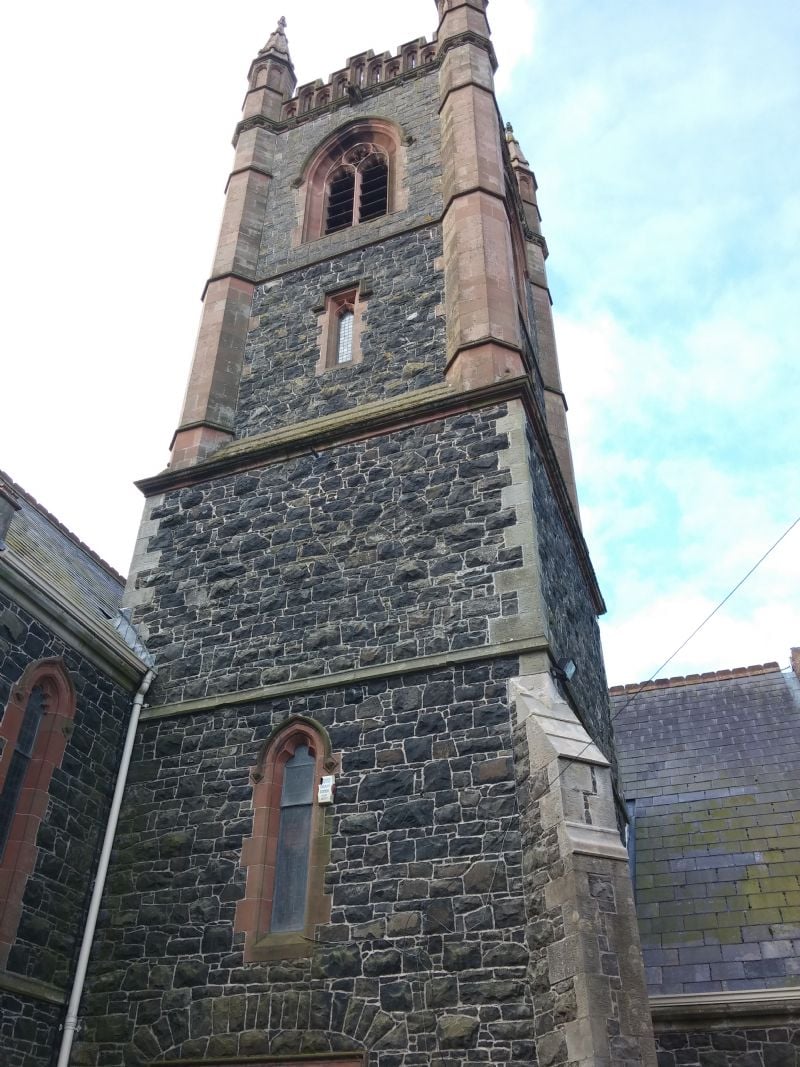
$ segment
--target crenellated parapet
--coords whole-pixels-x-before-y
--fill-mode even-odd
[[[294,96],[283,104],[281,117],[285,119],[304,115],[338,100],[344,101],[369,90],[374,90],[403,76],[408,75],[434,62],[437,56],[437,44],[435,38],[430,44],[424,36],[399,46],[394,56],[388,51],[377,56],[371,49],[349,58],[345,67],[334,72],[326,83],[320,79],[300,86]],[[252,76],[258,77],[257,65]]]

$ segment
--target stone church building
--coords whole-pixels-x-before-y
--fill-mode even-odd
[[[487,0],[437,0],[438,29],[390,54],[360,53],[328,79],[297,87],[283,20],[252,63],[217,251],[206,289],[195,357],[168,469],[140,482],[146,508],[127,586],[95,608],[94,623],[118,635],[93,690],[119,739],[96,785],[41,793],[29,836],[0,977],[0,1049],[9,1067],[227,1066],[413,1067],[499,1064],[650,1067],[658,1063],[625,838],[626,816],[596,618],[605,609],[581,531],[551,314],[534,174],[496,105]],[[81,834],[87,887],[66,909],[56,893],[60,836]],[[32,772],[13,793],[9,759],[0,754],[0,830],[15,841],[17,797],[33,795]],[[664,1063],[775,1067],[766,1037],[755,1060],[674,1057]],[[62,730],[68,762],[78,733],[86,767],[101,752],[92,727]],[[37,508],[6,484],[10,557],[17,507]],[[7,753],[20,748],[28,712],[9,718]],[[9,662],[9,691],[25,664],[19,652]],[[115,579],[92,557],[93,585]],[[59,915],[60,937],[36,946]],[[59,646],[48,653],[55,664],[73,655]],[[16,703],[35,708],[29,684]]]

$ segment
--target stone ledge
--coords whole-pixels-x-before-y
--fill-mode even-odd
[[[481,660],[502,658],[546,650],[549,646],[544,636],[500,644],[482,646],[387,664],[289,681],[261,687],[144,709],[140,721],[152,721],[186,715],[212,712],[224,707],[261,702],[272,699],[363,683],[373,680],[440,669]]]
[[[6,992],[41,1001],[57,1006],[64,1006],[67,1002],[67,993],[61,989],[38,980],[16,975],[6,971],[0,971],[0,992]]]
[[[654,995],[649,998],[654,1025],[659,1031],[684,1028],[705,1029],[710,1024],[718,1028],[730,1025],[740,1028],[744,1026],[762,1027],[770,1024],[772,1020],[779,1021],[795,1015],[800,1020],[800,986],[765,989],[690,994]]]
[[[365,1055],[357,1054],[351,1055],[346,1052],[337,1052],[333,1053],[287,1054],[280,1056],[263,1055],[254,1057],[215,1058],[214,1063],[223,1067],[227,1065],[250,1065],[256,1067],[270,1064],[274,1067],[296,1063],[328,1063],[333,1067],[361,1067],[365,1062]],[[188,1059],[161,1061],[152,1067],[208,1067],[209,1059]]]

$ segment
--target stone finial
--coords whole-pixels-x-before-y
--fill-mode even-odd
[[[529,164],[515,136],[512,124],[508,121],[505,128],[505,138],[508,146],[512,164],[517,164],[527,168]]]
[[[279,20],[276,30],[271,34],[266,44],[259,54],[265,54],[270,52],[274,52],[289,57],[289,53],[288,40],[285,31],[287,24],[285,17],[282,16]]]
[[[800,678],[800,647],[793,647],[791,650],[791,664],[793,672]]]

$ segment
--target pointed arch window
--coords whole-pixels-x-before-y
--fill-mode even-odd
[[[0,796],[0,862],[3,856],[17,809],[25,778],[32,761],[36,741],[45,711],[46,696],[44,686],[38,685],[32,689],[28,698],[21,725],[6,772]]]
[[[253,808],[254,812],[253,836],[243,843],[242,866],[247,867],[246,898],[237,905],[236,930],[245,932],[245,962],[311,955],[315,925],[328,921],[330,914],[330,899],[323,891],[324,870],[330,856],[330,841],[325,824],[325,808],[319,804],[318,791],[323,777],[334,769],[328,739],[321,727],[309,720],[293,719],[271,738],[254,774]]]
[[[386,215],[389,207],[389,167],[387,157],[373,145],[361,144],[350,150],[331,170],[327,185],[326,235],[332,234],[351,227]]]
[[[318,146],[307,160],[298,182],[303,210],[296,236],[299,242],[312,241],[356,227],[407,209],[409,205],[409,189],[405,179],[407,146],[403,140],[402,130],[395,124],[379,118],[370,118],[350,123],[338,130]]]
[[[61,767],[76,708],[74,689],[68,673],[61,660],[45,660],[29,665],[12,691],[10,699],[0,719],[0,967],[4,966],[15,940],[22,911],[22,901],[28,879],[33,872],[38,855],[37,840],[39,828],[48,808],[50,783],[54,772]]]

